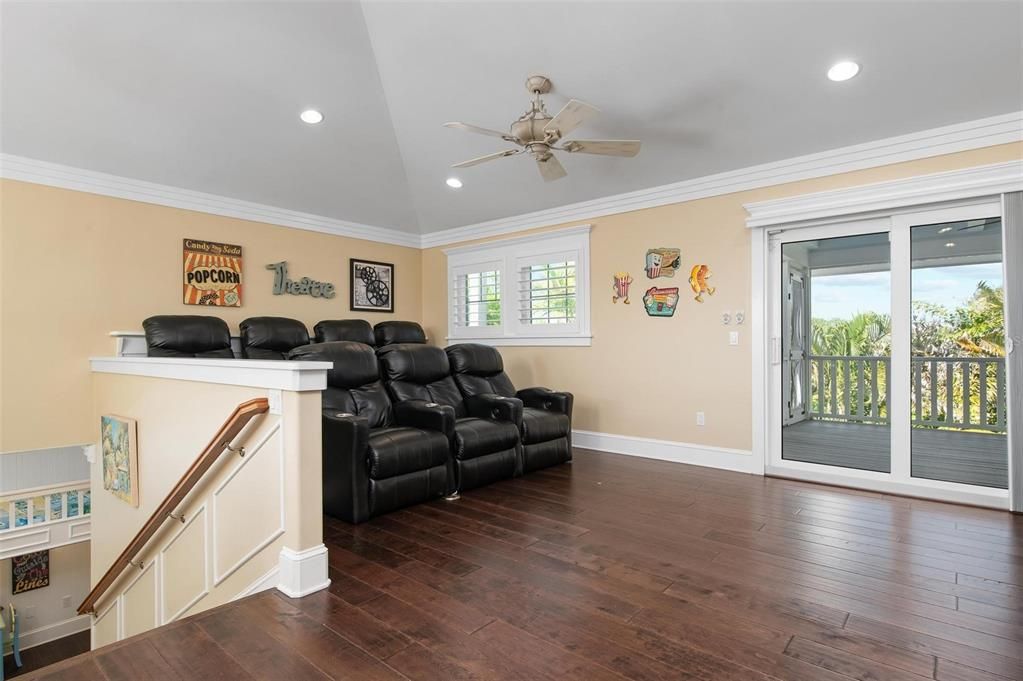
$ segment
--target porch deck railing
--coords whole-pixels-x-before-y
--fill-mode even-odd
[[[1003,358],[954,357],[948,358],[912,357],[910,377],[912,425],[917,427],[950,428],[965,430],[983,430],[1002,433],[1006,431],[1006,396],[1005,363]],[[879,356],[838,356],[810,355],[809,360],[810,395],[807,402],[809,418],[882,424],[890,423],[889,405],[891,395],[890,358]]]

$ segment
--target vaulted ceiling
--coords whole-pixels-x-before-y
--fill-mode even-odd
[[[426,233],[1023,109],[1023,2],[861,2],[839,2],[2,2],[0,152],[414,233]],[[545,184],[527,155],[452,172],[451,163],[507,148],[503,141],[441,127],[453,119],[502,130],[529,105],[524,79],[537,71],[555,82],[547,107],[553,114],[571,97],[596,105],[603,113],[576,131],[579,138],[641,138],[643,151],[634,159],[561,155],[569,177]],[[831,83],[824,75],[831,62],[849,57],[863,64],[861,75],[845,83]],[[306,107],[323,111],[324,123],[310,127],[297,119]],[[457,192],[444,184],[454,174],[465,183]]]

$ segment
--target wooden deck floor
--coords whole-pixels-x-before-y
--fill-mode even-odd
[[[912,473],[914,477],[1006,489],[1008,485],[1008,457],[1006,435],[984,433],[912,429]],[[890,426],[808,420],[782,428],[784,459],[890,473]]]
[[[51,667],[34,678],[107,680],[172,679],[317,679],[569,680],[886,681],[1023,679],[1023,516],[613,455],[579,451],[574,463],[466,493],[459,502],[438,502],[395,513],[356,527],[330,520],[326,529],[332,580],[331,589],[297,600],[266,592]]]

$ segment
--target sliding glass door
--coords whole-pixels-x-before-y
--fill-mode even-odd
[[[911,471],[912,477],[1004,489],[1008,487],[1004,295],[1001,218],[981,215],[973,219],[910,226],[912,268],[911,289]]]
[[[783,400],[790,416],[782,426],[782,459],[879,472],[890,472],[890,434],[888,408],[891,338],[890,291],[890,246],[887,232],[794,241],[782,244],[783,296],[783,313],[788,320],[782,337],[783,377],[790,383]],[[802,412],[797,412],[798,405],[806,405]]]
[[[771,236],[769,251],[771,298],[770,426],[767,473],[966,502],[986,503],[1006,497],[1008,458],[1006,404],[1003,238],[999,204],[980,203],[971,206],[913,213],[835,225],[784,230]]]

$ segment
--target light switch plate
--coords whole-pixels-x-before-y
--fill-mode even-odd
[[[268,390],[269,414],[280,415],[282,412],[283,404],[282,406],[283,399],[282,390]]]
[[[729,334],[729,345],[735,346],[739,344],[739,333],[736,331],[730,331]]]

